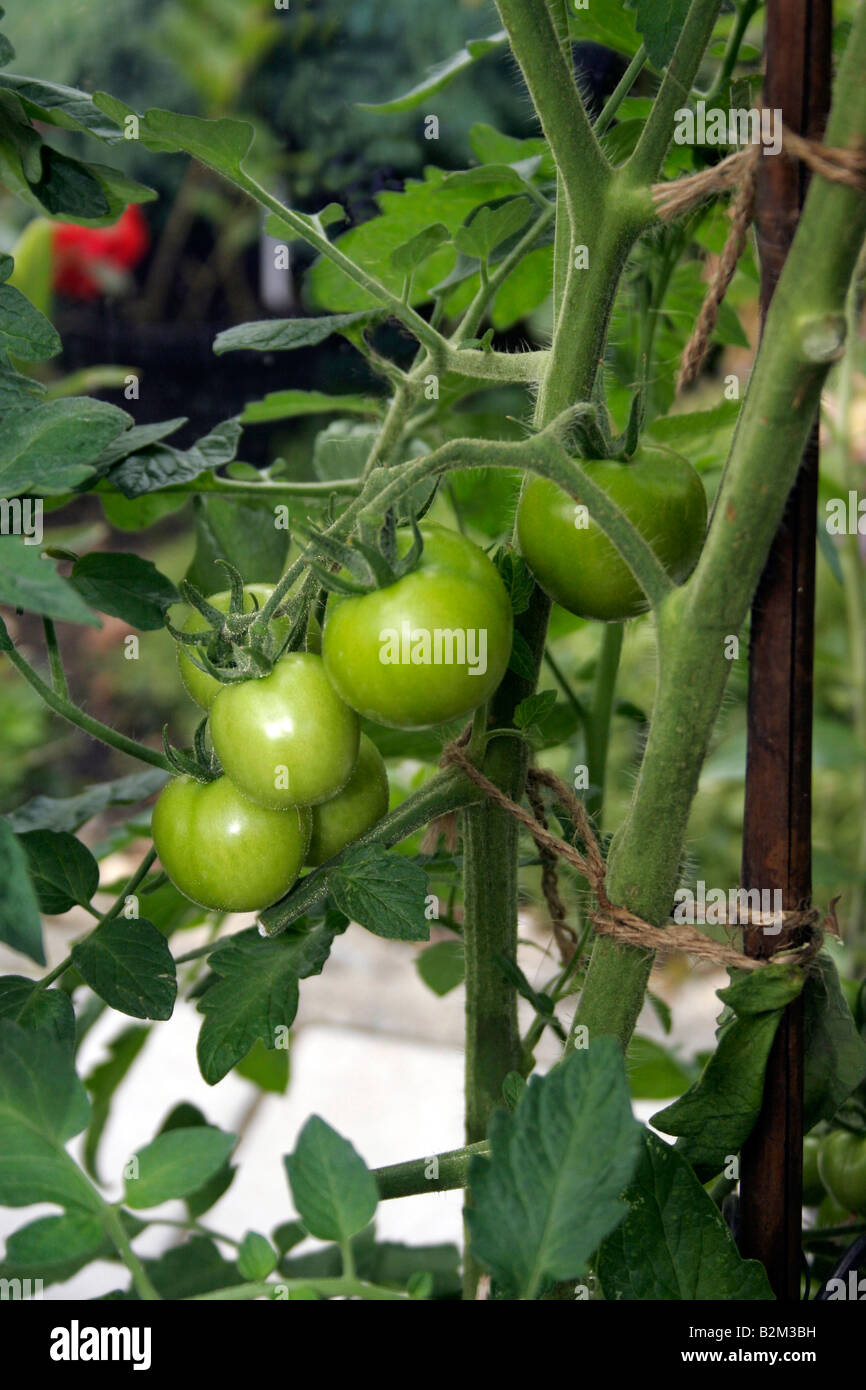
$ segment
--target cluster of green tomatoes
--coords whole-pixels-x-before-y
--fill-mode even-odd
[[[302,650],[290,636],[293,621],[278,606],[266,624],[270,659],[242,672],[225,663],[248,615],[262,611],[274,589],[253,584],[216,594],[192,612],[179,636],[178,657],[183,684],[206,715],[213,754],[167,785],[153,811],[153,839],[164,870],[180,891],[202,906],[229,911],[260,911],[286,895],[304,865],[317,867],[368,831],[388,810],[389,792],[384,762],[373,742],[360,731],[360,715],[375,724],[410,729],[433,727],[474,713],[497,689],[510,663],[513,632],[512,605],[496,566],[482,550],[456,531],[428,523],[395,530],[381,553],[357,541],[331,557],[343,566],[321,576],[330,589],[323,628],[310,622]],[[524,489],[517,516],[519,546],[538,582],[561,605],[582,617],[619,622],[644,610],[645,600],[631,573],[597,525],[577,526],[574,499],[546,479],[532,479]],[[607,458],[585,465],[652,546],[675,580],[684,580],[698,558],[707,520],[702,482],[687,461],[663,447],[643,446],[626,465]]]

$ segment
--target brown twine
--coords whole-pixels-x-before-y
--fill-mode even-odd
[[[751,957],[729,945],[714,941],[691,924],[675,924],[662,928],[644,920],[625,907],[612,904],[605,890],[606,864],[583,803],[551,772],[534,767],[529,770],[530,799],[540,797],[539,788],[547,787],[571,818],[575,828],[575,840],[583,842],[584,852],[555,835],[546,824],[511,799],[476,767],[465,750],[466,735],[444,749],[441,766],[455,765],[496,804],[528,830],[542,853],[569,862],[588,882],[598,905],[591,919],[596,932],[624,944],[651,952],[680,951],[715,964],[749,970],[760,968],[769,961]],[[773,954],[773,962],[807,963],[819,952],[824,934],[818,927],[820,915],[816,910],[795,909],[782,912],[783,928],[807,932],[804,943]],[[765,913],[746,913],[748,920],[764,924]],[[825,924],[834,929],[833,911]]]
[[[683,178],[653,185],[652,195],[658,217],[669,222],[710,196],[738,188],[731,212],[731,227],[694,329],[684,351],[676,387],[677,396],[697,379],[706,357],[720,307],[745,246],[748,229],[754,216],[758,169],[762,156],[762,145],[756,144],[736,152],[711,168]],[[801,136],[783,126],[782,155],[803,162],[813,173],[862,193],[866,192],[866,151],[828,146]]]

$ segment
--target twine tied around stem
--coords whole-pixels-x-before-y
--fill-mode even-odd
[[[527,796],[536,814],[531,814],[500,789],[473,763],[465,748],[468,731],[444,750],[440,766],[457,766],[487,797],[527,829],[537,844],[542,858],[543,884],[559,948],[566,963],[574,952],[574,934],[565,922],[565,912],[556,885],[556,859],[564,859],[586,879],[598,904],[590,917],[596,933],[637,948],[653,952],[682,952],[717,965],[748,970],[759,969],[769,961],[748,956],[729,944],[714,941],[689,923],[662,927],[648,922],[627,908],[611,903],[605,888],[606,866],[602,852],[584,805],[565,783],[547,770],[531,766],[527,776]],[[818,954],[824,937],[818,910],[799,908],[781,912],[783,928],[802,932],[805,939],[799,944],[775,953],[770,959],[777,963],[807,964]],[[541,799],[541,788],[547,788],[572,820],[575,843],[569,843],[549,830]],[[778,915],[746,912],[746,919],[765,925],[768,916],[777,921]],[[838,936],[832,904],[823,926]],[[583,844],[583,851],[577,848],[577,841]]]
[[[731,210],[731,226],[694,328],[684,351],[676,386],[677,396],[696,380],[705,360],[720,308],[744,249],[749,228],[755,216],[757,181],[763,146],[758,142],[737,151],[710,168],[682,178],[653,185],[651,192],[657,214],[662,221],[670,221],[690,210],[709,196],[737,189]],[[827,146],[783,127],[782,156],[802,161],[814,174],[866,194],[866,149]]]

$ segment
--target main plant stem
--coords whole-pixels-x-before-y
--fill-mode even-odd
[[[765,330],[698,568],[687,586],[665,599],[659,614],[660,672],[651,728],[630,812],[614,839],[608,862],[607,892],[611,900],[660,925],[667,919],[678,877],[689,812],[730,669],[727,640],[740,631],[797,471],[831,362],[839,356],[844,345],[846,296],[866,231],[866,199],[859,191],[814,176],[799,227],[770,308]],[[637,1021],[653,955],[604,939],[597,940],[576,1020],[594,1033],[614,1034],[625,1046]],[[866,10],[859,10],[840,70],[826,140],[830,146],[861,147],[866,139],[866,92],[861,78],[866,59]]]

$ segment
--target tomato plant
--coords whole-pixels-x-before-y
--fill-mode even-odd
[[[866,8],[847,6],[825,44],[803,29],[785,52],[817,68],[786,97],[777,150],[754,104],[778,88],[780,0],[684,0],[672,4],[496,0],[501,26],[363,115],[422,146],[423,178],[314,211],[270,186],[278,154],[210,90],[210,119],[6,72],[13,48],[0,36],[0,174],[22,235],[0,258],[0,696],[24,692],[9,727],[29,795],[0,818],[0,943],[25,962],[0,981],[0,1207],[50,1207],[9,1229],[0,1280],[88,1281],[85,1296],[111,1301],[450,1300],[737,1303],[853,1297],[845,1280],[861,1267],[866,1090],[863,966],[866,685],[861,646],[866,580],[857,497],[862,472],[850,407],[865,369],[859,330],[866,212]],[[287,1178],[297,1220],[262,1209],[267,1234],[209,1214],[236,1179],[235,1146],[316,1049],[288,1061],[303,996],[334,955],[336,989],[355,964],[377,1018],[397,993],[415,1030],[415,988],[464,995],[463,1146],[447,1134],[431,1155],[411,1133],[375,1167],[318,1114],[268,1160]],[[191,161],[146,272],[158,302],[200,201],[226,230],[188,279],[192,299],[226,282],[236,321],[216,333],[212,349],[285,370],[285,382],[226,418],[155,419],[159,385],[123,379],[122,405],[96,398],[118,387],[116,370],[63,373],[46,285],[90,296],[144,253],[142,176],[169,153]],[[155,1136],[142,1103],[122,1166],[111,1172],[103,1135],[116,1091],[139,1084],[138,1053],[173,1014],[199,1025],[196,1063],[217,1109],[243,1082],[258,1091],[235,1133],[209,1122],[172,1067],[161,1068],[174,1105]],[[451,92],[497,61],[525,86],[506,129],[475,121],[465,169],[437,165],[436,134]],[[843,945],[825,944],[809,892],[809,738],[814,684],[816,763],[846,811],[822,821],[820,874],[842,877]],[[380,1203],[451,1189],[466,1194],[462,1245],[384,1240],[374,1225]],[[821,604],[837,623],[811,668],[816,413],[832,397],[818,497],[841,487],[854,517],[844,534],[821,529]],[[292,262],[303,283],[280,286],[288,317],[252,318],[236,244],[263,217],[275,274]],[[368,1068],[349,1032],[327,1113],[348,1093],[394,1109],[411,1067]],[[724,1011],[688,1057],[669,1038],[679,978],[715,985]],[[277,42],[270,7],[250,0],[249,59]],[[581,50],[606,51],[616,74],[590,103]],[[773,761],[775,798],[744,797],[744,774],[761,756]],[[819,149],[821,65],[835,94]],[[779,559],[777,540],[797,537],[806,571]],[[708,972],[665,971],[659,959],[679,951]],[[247,9],[238,5],[219,50],[231,52]],[[392,991],[380,965],[386,948],[407,987]],[[252,1189],[266,1195],[270,1178],[256,1149]],[[784,804],[787,839],[759,821]],[[758,708],[764,679],[785,730]],[[782,199],[811,182],[798,220]],[[242,64],[219,89],[239,99]],[[752,875],[778,853],[773,883]],[[122,144],[124,173],[104,161]]]

